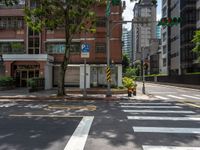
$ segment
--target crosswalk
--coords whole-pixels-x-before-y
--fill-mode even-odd
[[[178,95],[174,94],[175,95],[171,94],[167,94],[165,95],[156,95],[153,97],[163,100],[168,100],[174,98],[172,99],[182,100],[189,99],[200,100],[200,95],[190,95],[182,94]]]
[[[0,104],[0,108],[8,108],[13,107],[24,108],[28,108],[35,109],[33,108],[38,109],[44,108],[48,106],[47,104],[20,104],[16,102],[9,102],[5,103],[1,102]]]
[[[186,109],[185,105],[181,103],[167,102],[157,102],[159,103],[153,102],[135,102],[123,102],[119,103],[121,108],[123,112],[125,112],[128,120],[131,124],[134,133],[137,133],[137,136],[142,137],[142,146],[143,150],[200,150],[200,144],[192,145],[188,143],[180,144],[183,139],[188,138],[188,142],[191,137],[200,136],[200,115],[195,111]],[[172,140],[172,142],[175,137],[177,141],[174,143],[165,141],[164,139]],[[162,140],[166,142],[163,142],[158,143],[158,141],[162,141]],[[181,95],[187,97],[187,95]],[[196,138],[199,144],[198,138]],[[194,139],[192,143],[195,143]],[[192,96],[195,97],[197,98],[197,96]]]

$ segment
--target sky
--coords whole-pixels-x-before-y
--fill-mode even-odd
[[[133,17],[133,7],[134,9],[135,2],[130,2],[130,0],[125,0],[126,2],[126,8],[124,12],[123,13],[123,17],[125,21],[131,21]],[[159,20],[160,19],[162,15],[161,10],[161,1],[163,0],[156,0],[158,1],[157,12],[157,20]],[[124,26],[130,30],[131,28],[131,23],[125,25]]]

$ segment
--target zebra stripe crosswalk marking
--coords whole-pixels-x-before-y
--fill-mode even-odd
[[[139,132],[154,133],[172,133],[187,134],[200,134],[200,128],[178,128],[162,127],[146,127],[134,126],[133,128],[134,132]]]
[[[142,148],[143,146],[143,150],[200,150],[200,147],[183,147],[169,146],[157,146],[143,145]]]
[[[150,109],[161,108],[159,109],[165,108],[169,109],[176,108],[183,108],[179,106],[122,106],[120,107],[127,108],[152,108]]]
[[[196,112],[190,111],[171,111],[165,110],[167,111],[161,110],[123,110],[124,112],[133,113],[174,113],[172,114],[177,113],[182,113],[189,114],[193,114]]]
[[[170,95],[166,95],[169,97],[179,99],[181,100],[186,99],[178,96]]]
[[[130,120],[162,120],[177,121],[200,121],[200,118],[194,117],[164,117],[150,116],[128,116],[126,117]]]
[[[187,95],[180,95],[188,98],[199,99],[200,101],[200,97],[193,96]]]
[[[167,100],[170,99],[162,96],[161,96],[155,96],[155,97],[163,100]]]
[[[134,103],[120,103],[118,104],[125,105],[135,105],[133,104],[138,105],[172,105],[172,103],[136,103],[132,102]]]

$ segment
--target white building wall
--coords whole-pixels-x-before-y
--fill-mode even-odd
[[[84,64],[81,64],[80,67],[80,88],[83,89],[84,89]],[[86,67],[86,88],[90,88],[90,65],[87,64]]]
[[[45,66],[45,90],[50,89],[53,87],[53,77],[52,79],[53,71],[53,65],[52,64],[48,64],[48,62]]]

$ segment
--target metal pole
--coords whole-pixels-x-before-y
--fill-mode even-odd
[[[83,96],[86,97],[87,97],[86,88],[86,58],[84,58],[84,91]]]
[[[142,64],[142,68],[143,74],[142,78],[143,84],[142,89],[142,93],[145,94],[145,75],[144,62],[144,48],[142,48],[142,61],[143,59]]]
[[[110,15],[107,15],[106,22],[107,20],[106,24],[107,28],[106,40],[107,46],[106,44],[107,54],[107,67],[110,67]],[[106,97],[111,97],[112,95],[111,90],[111,86],[109,81],[107,81],[107,92]],[[109,1],[109,3],[111,3],[110,0]]]

